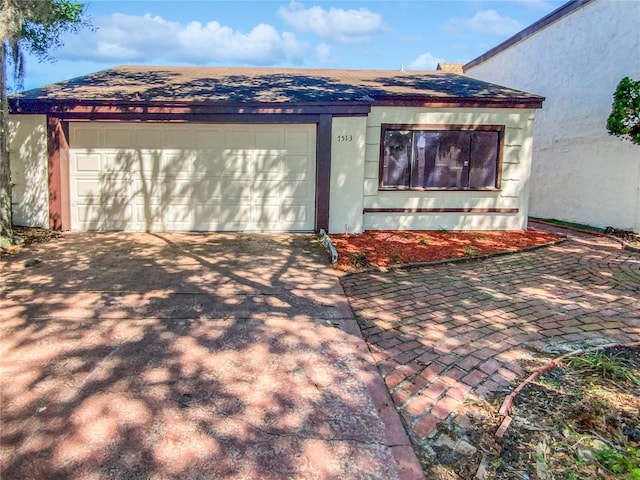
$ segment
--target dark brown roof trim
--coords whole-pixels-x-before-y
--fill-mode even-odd
[[[444,98],[422,99],[418,98],[412,99],[402,98],[392,99],[376,100],[372,106],[409,107],[440,108],[505,108],[520,109],[541,108],[546,97],[522,98],[517,99],[511,98],[490,98],[482,99],[466,97],[468,98]]]
[[[487,213],[510,214],[518,213],[518,208],[479,208],[469,207],[467,208],[367,208],[363,209],[363,213],[367,214],[368,213]]]
[[[325,105],[299,104],[276,105],[272,104],[240,104],[236,105],[230,104],[221,105],[201,103],[169,102],[158,102],[76,101],[30,100],[15,98],[10,100],[10,109],[12,114],[43,114],[48,113],[63,116],[94,114],[99,115],[103,114],[112,115],[117,114],[188,115],[227,115],[238,114],[261,115],[318,115],[322,114],[341,115],[367,115],[371,109],[371,104],[353,103],[345,103]]]
[[[61,101],[13,98],[9,100],[11,114],[54,114],[62,118],[100,116],[114,116],[151,115],[155,116],[218,115],[318,115],[327,114],[335,116],[365,116],[369,114],[372,106],[443,108],[541,108],[545,97],[535,96],[528,98],[511,98],[489,97],[485,98],[469,97],[446,98],[446,97],[399,96],[374,99],[373,103],[343,102],[332,104],[218,104],[206,103],[131,101],[133,102],[113,101]]]
[[[466,73],[468,69],[478,65],[525,39],[578,9],[595,0],[572,0],[552,12],[523,30],[476,58],[467,63],[463,67],[463,71]]]

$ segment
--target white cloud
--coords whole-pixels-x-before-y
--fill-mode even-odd
[[[109,17],[99,17],[94,19],[94,24],[98,27],[96,31],[82,36],[72,36],[65,40],[65,45],[55,56],[60,59],[67,59],[130,63],[159,61],[177,63],[194,63],[203,64],[221,62],[260,65],[269,65],[284,62],[301,63],[306,46],[297,40],[294,34],[286,32],[279,33],[272,25],[260,24],[247,33],[240,32],[214,21],[203,24],[199,22],[191,22],[187,24],[165,20],[161,17],[148,14],[141,16],[133,16],[116,13]]]
[[[439,62],[444,62],[444,59],[435,57],[430,53],[428,52],[421,55],[411,62],[408,66],[409,69],[416,70],[435,70]]]
[[[514,34],[525,27],[524,25],[512,18],[500,15],[494,9],[478,11],[472,18],[454,18],[448,21],[446,25],[446,29],[453,32],[459,32],[469,30],[475,33],[504,36],[508,36]]]
[[[365,44],[371,40],[371,35],[384,30],[385,26],[381,15],[364,8],[347,10],[331,7],[328,11],[318,6],[306,8],[300,3],[293,0],[287,7],[280,7],[277,14],[294,29],[303,32],[311,32],[325,41],[349,44]]]
[[[321,63],[325,65],[334,66],[339,65],[339,60],[333,53],[331,45],[324,43],[319,43],[315,48],[315,58]]]
[[[556,6],[549,2],[545,0],[511,0],[511,2],[523,7],[525,7],[534,10],[544,11],[551,12]]]

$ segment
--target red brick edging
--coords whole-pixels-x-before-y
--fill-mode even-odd
[[[512,250],[504,250],[496,252],[471,256],[457,257],[441,260],[422,262],[416,262],[390,265],[383,267],[369,267],[340,273],[341,276],[347,276],[371,272],[387,272],[391,270],[417,268],[427,266],[433,266],[445,264],[460,263],[468,262],[509,255],[532,251],[560,244],[566,241],[567,237],[562,234],[555,234],[561,237],[557,240],[540,244],[534,245]]]
[[[495,434],[496,439],[503,438],[512,421],[512,417],[509,415],[513,402],[519,393],[528,385],[537,379],[539,376],[560,365],[565,358],[581,354],[588,352],[602,350],[612,348],[627,348],[640,347],[640,342],[633,342],[629,343],[613,343],[591,348],[575,350],[558,357],[546,363],[545,365],[534,372],[517,386],[504,400],[498,412],[502,416],[504,417],[500,425]]]

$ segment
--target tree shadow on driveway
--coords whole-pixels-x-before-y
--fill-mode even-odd
[[[64,239],[0,259],[2,270],[1,348],[2,426],[0,457],[3,478],[399,478],[386,436],[385,427],[367,391],[364,353],[338,325],[345,319],[334,304],[341,291],[313,237],[304,235],[114,234],[69,234]],[[37,255],[43,262],[27,268],[24,261]]]

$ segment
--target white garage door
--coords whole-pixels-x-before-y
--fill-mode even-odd
[[[71,230],[186,231],[309,231],[314,229],[316,125],[146,124],[122,123],[70,123],[70,162]]]

